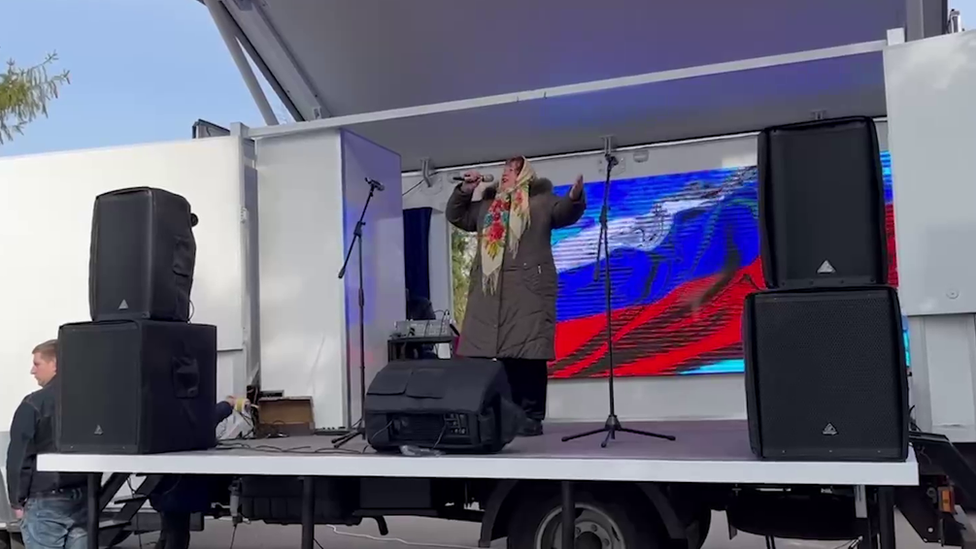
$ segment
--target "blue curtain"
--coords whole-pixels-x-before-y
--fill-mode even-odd
[[[417,208],[404,210],[403,214],[404,232],[404,245],[405,279],[408,296],[412,299],[430,299],[430,287],[428,262],[429,252],[429,237],[432,208]]]

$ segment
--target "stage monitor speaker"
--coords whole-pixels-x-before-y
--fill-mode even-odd
[[[197,221],[186,198],[163,190],[151,188],[131,188],[109,192],[98,196],[95,201],[91,237],[89,273],[89,301],[91,317],[95,321],[138,318],[187,322],[190,317],[190,295],[195,265],[196,245],[192,228]]]
[[[752,451],[761,458],[780,460],[879,461],[907,459],[908,448],[908,400],[906,356],[901,313],[895,289],[886,286],[764,291],[747,296],[742,322],[746,377],[747,410]]]
[[[404,445],[455,452],[490,453],[498,451],[514,439],[522,411],[511,401],[511,392],[502,363],[494,360],[457,358],[446,360],[435,359],[394,361],[378,372],[368,389],[365,404],[365,425],[367,441],[378,451],[395,450]]]
[[[803,123],[766,129],[759,135],[759,209],[762,265],[767,288],[792,288],[830,285],[849,286],[887,283],[887,250],[884,189],[878,140],[874,120],[861,117]]]
[[[216,327],[208,325],[142,320],[70,324],[62,326],[59,333],[58,367],[60,402],[57,434],[59,451],[66,453],[146,454],[207,449],[215,446],[216,374]]]

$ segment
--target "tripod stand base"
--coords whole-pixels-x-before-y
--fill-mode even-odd
[[[627,433],[641,436],[657,438],[673,441],[677,438],[673,436],[623,427],[615,414],[610,414],[607,419],[604,426],[600,428],[573,435],[562,437],[563,442],[603,433],[607,433],[601,445],[602,449],[606,447],[611,439],[616,439],[616,432]]]
[[[343,446],[358,436],[362,436],[365,441],[365,431],[363,427],[357,427],[345,435],[336,438],[332,440],[334,448],[339,448]]]

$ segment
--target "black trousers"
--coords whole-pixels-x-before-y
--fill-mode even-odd
[[[546,412],[547,386],[548,377],[547,364],[546,360],[499,358],[503,363],[512,392],[513,401],[522,407],[528,418],[541,421],[545,418]]]

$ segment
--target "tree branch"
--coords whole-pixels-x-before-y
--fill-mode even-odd
[[[8,60],[6,72],[0,74],[0,144],[12,140],[15,134],[22,134],[25,126],[40,116],[47,116],[48,112],[47,108],[50,101],[58,97],[60,88],[70,83],[69,70],[52,76],[47,71],[58,59],[56,53],[51,53],[39,64],[22,69],[12,60]]]

